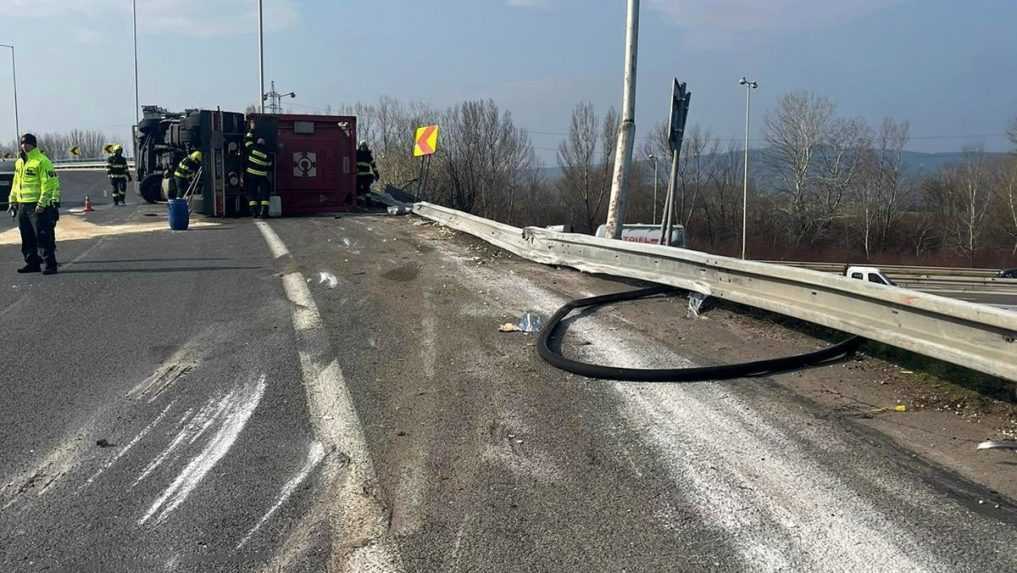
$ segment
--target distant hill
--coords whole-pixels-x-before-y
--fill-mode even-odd
[[[904,151],[904,173],[910,177],[922,177],[936,172],[946,166],[959,163],[965,158],[965,152],[926,153],[910,151]],[[750,174],[758,183],[763,183],[763,187],[773,187],[767,184],[771,176],[771,169],[765,158],[765,150],[759,149],[751,149],[749,154]],[[540,169],[539,172],[546,181],[551,182],[557,181],[562,175],[562,170],[556,165]],[[1006,157],[1008,153],[987,152],[986,155],[989,159]],[[666,166],[661,162],[660,169],[662,179],[666,179],[665,172],[669,171],[670,163]],[[640,161],[645,167],[644,173],[652,173],[652,168],[648,162]]]

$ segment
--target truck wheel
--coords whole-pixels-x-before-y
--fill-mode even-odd
[[[151,173],[143,178],[139,187],[139,193],[144,200],[150,204],[154,204],[162,200],[162,173]]]

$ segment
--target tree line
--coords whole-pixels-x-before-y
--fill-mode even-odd
[[[111,143],[121,143],[111,140],[104,132],[96,130],[83,130],[75,129],[65,133],[37,133],[38,147],[52,160],[62,160],[75,158],[69,151],[77,146],[80,152],[80,157],[88,159],[98,159],[106,157],[102,147]],[[7,144],[0,143],[0,157],[16,157],[19,147],[17,142],[11,142]],[[130,148],[129,142],[122,142],[126,150]]]
[[[877,262],[1001,266],[1017,264],[1017,155],[988,153],[980,148],[967,148],[954,163],[922,172],[909,171],[905,156],[912,136],[909,123],[887,117],[873,126],[861,118],[841,117],[830,99],[808,92],[786,93],[766,115],[763,128],[764,148],[751,150],[747,244],[750,258],[773,259],[867,260]],[[535,154],[527,131],[516,127],[510,114],[492,101],[467,101],[444,110],[384,97],[377,102],[339,108],[358,117],[360,135],[375,151],[384,184],[407,189],[424,199],[515,225],[569,225],[578,232],[592,233],[606,218],[619,120],[614,108],[599,114],[590,102],[579,103],[570,115],[568,132],[557,148],[554,169],[547,169]],[[678,168],[675,219],[685,225],[691,248],[737,256],[741,247],[743,146],[738,142],[715,137],[705,128],[693,124],[685,134]],[[660,221],[671,166],[667,121],[659,121],[640,142],[626,217],[627,223]],[[421,162],[409,153],[415,127],[433,123],[441,125],[441,143],[433,159],[427,188],[418,188]],[[653,157],[658,166],[655,202]],[[1009,132],[1017,146],[1017,122]]]

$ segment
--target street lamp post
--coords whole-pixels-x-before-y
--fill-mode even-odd
[[[137,33],[137,19],[136,0],[132,0],[133,31],[134,57],[134,76],[136,103],[135,107],[136,117],[136,124],[140,123],[140,102],[138,74],[138,56]]]
[[[259,80],[260,84],[259,99],[260,113],[265,114],[265,101],[266,97],[264,78],[264,61],[263,38],[263,2],[260,0],[258,2],[258,39],[259,61]]]
[[[658,193],[658,164],[656,156],[652,154],[647,155],[647,159],[652,162],[654,171],[654,190],[651,221],[656,224],[656,212]]]
[[[744,167],[743,190],[743,217],[742,240],[741,258],[746,259],[747,229],[747,200],[749,157],[750,105],[752,89],[753,90],[758,88],[758,82],[749,80],[743,76],[738,83],[746,87],[746,105],[745,128]]]
[[[16,74],[15,51],[14,45],[0,44],[0,47],[9,48],[11,51],[12,73],[14,100],[15,123],[16,135],[15,141],[20,141],[19,115],[18,111],[17,92]]]

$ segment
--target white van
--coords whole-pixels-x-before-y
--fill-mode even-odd
[[[845,275],[850,278],[888,286],[896,286],[894,282],[884,275],[878,268],[872,267],[851,266],[847,268]]]

